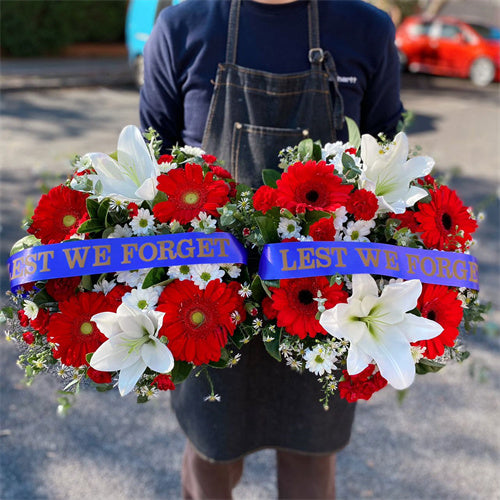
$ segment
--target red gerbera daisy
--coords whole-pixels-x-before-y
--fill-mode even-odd
[[[47,336],[49,342],[56,344],[53,350],[53,356],[64,364],[76,367],[87,365],[86,355],[95,351],[107,338],[100,331],[90,317],[101,312],[113,310],[104,294],[99,292],[97,293],[80,293],[71,297],[66,301],[59,303],[60,313],[51,314]]]
[[[334,224],[334,217],[321,219],[310,226],[309,230],[309,234],[313,239],[315,241],[334,241],[335,239],[336,230]]]
[[[199,289],[192,281],[175,281],[166,287],[160,296],[157,310],[165,313],[160,335],[168,337],[168,347],[176,359],[192,362],[197,365],[219,360],[221,355],[221,349],[226,344],[228,333],[232,335],[236,326],[230,315],[239,308],[240,301],[236,291],[225,284],[216,280],[209,282],[204,290]]]
[[[323,334],[327,333],[316,318],[318,310],[318,303],[314,299],[318,297],[318,292],[321,292],[321,296],[326,299],[325,307],[331,308],[339,303],[347,301],[348,294],[343,290],[341,285],[335,284],[331,286],[326,278],[322,276],[310,278],[301,278],[290,280],[280,280],[280,288],[272,288],[273,307],[277,312],[277,326],[285,328],[289,334],[298,336],[302,339],[307,336],[314,337],[319,333]]]
[[[86,200],[89,195],[69,188],[64,185],[60,185],[52,189],[46,194],[42,196],[35,210],[32,218],[33,222],[28,229],[29,233],[35,236],[44,244],[58,243],[69,238],[76,233],[80,225],[89,218],[86,206]]]
[[[363,371],[355,375],[349,375],[347,370],[343,370],[343,374],[344,380],[340,382],[338,386],[341,398],[345,399],[350,403],[355,402],[360,399],[369,400],[373,394],[387,385],[387,380],[382,377],[379,371],[373,373],[376,365],[370,364]]]
[[[299,162],[291,165],[277,182],[278,205],[289,210],[293,213],[303,213],[307,210],[314,210],[333,211],[346,203],[349,198],[349,194],[353,188],[351,185],[342,185],[342,179],[333,173],[333,169],[323,161],[317,163],[311,160],[304,164]]]
[[[461,302],[457,297],[458,293],[453,289],[441,285],[423,284],[422,291],[417,303],[417,308],[421,312],[422,316],[438,323],[443,327],[443,331],[437,337],[427,340],[419,341],[414,344],[426,348],[424,355],[427,359],[432,359],[443,354],[446,346],[452,347],[459,333],[458,327],[463,317],[463,311]]]
[[[378,200],[374,193],[371,192],[364,189],[360,189],[353,192],[350,196],[346,206],[347,211],[353,215],[356,220],[372,220],[376,213],[378,208]]]
[[[204,177],[202,166],[195,164],[186,164],[184,169],[178,168],[158,177],[158,189],[168,195],[168,200],[157,204],[153,209],[154,215],[161,222],[166,223],[176,220],[182,224],[188,223],[202,212],[218,217],[217,208],[221,207],[228,202],[229,187],[224,180],[213,180],[214,174],[209,171]]]
[[[477,224],[469,212],[455,192],[446,186],[442,186],[430,192],[431,198],[430,203],[419,203],[415,218],[420,226],[421,236],[424,243],[428,248],[452,251],[459,250],[464,251],[472,238],[472,234],[477,228]]]

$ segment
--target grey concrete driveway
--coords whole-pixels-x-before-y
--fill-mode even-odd
[[[122,500],[179,498],[179,471],[184,440],[165,396],[144,405],[137,405],[133,397],[121,398],[116,393],[98,394],[89,390],[82,393],[67,419],[56,416],[57,381],[48,375],[27,389],[21,382],[22,372],[15,366],[16,349],[2,338],[0,342],[0,499]],[[402,405],[398,404],[395,392],[387,388],[368,402],[359,404],[352,443],[338,455],[338,497],[346,499],[499,499],[498,457],[500,449],[498,425],[500,370],[500,348],[498,340],[481,335],[470,340],[471,359],[462,366],[450,366],[441,373],[419,377]],[[1,150],[1,258],[4,263],[11,243],[24,234],[18,226],[28,197],[37,202],[40,183],[56,184],[58,176],[68,172],[68,157],[75,153],[114,150],[119,131],[127,123],[137,123],[138,94],[133,88],[100,88],[5,92],[2,97]],[[451,182],[468,204],[483,205],[487,217],[478,234],[478,247],[484,300],[494,301],[498,312],[499,223],[498,219],[499,113],[498,86],[478,91],[466,82],[422,77],[405,80],[403,95],[406,107],[418,113],[411,141],[423,147],[425,153],[435,157],[441,170],[449,173],[460,167],[460,174]],[[265,450],[249,458],[242,482],[234,493],[236,499],[268,499],[276,496],[273,453]],[[497,311],[489,316],[491,330],[500,322]],[[2,268],[2,290],[7,288],[6,273]]]

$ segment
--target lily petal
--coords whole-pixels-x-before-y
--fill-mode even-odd
[[[140,358],[140,354],[134,351],[130,352],[130,347],[124,342],[117,339],[118,335],[109,340],[103,343],[93,354],[90,362],[90,366],[99,371],[117,371],[133,364]]]
[[[174,363],[174,359],[172,354],[168,347],[157,339],[152,337],[153,342],[147,343],[142,346],[141,353],[143,359],[147,366],[158,373],[168,373],[173,369]]]
[[[142,359],[143,358],[139,358],[136,363],[121,370],[119,375],[119,379],[118,386],[121,396],[125,396],[127,394],[132,391],[135,385],[147,367]]]
[[[392,310],[396,309],[405,312],[409,311],[415,308],[422,289],[422,285],[420,280],[415,279],[399,283],[394,283],[389,286],[386,286],[383,290],[380,297],[380,302],[386,307]]]
[[[121,132],[118,141],[117,151],[118,163],[126,168],[127,172],[130,167],[135,171],[139,179],[143,179],[148,178],[155,174],[155,166],[145,142],[140,131],[136,126],[128,125]]]
[[[347,357],[347,370],[350,375],[355,375],[363,371],[372,361],[372,357],[370,356],[354,345],[351,345]]]
[[[353,274],[352,276],[353,292],[352,297],[357,297],[359,296],[364,297],[370,295],[378,297],[378,288],[376,282],[373,277],[369,274]]]
[[[98,328],[105,336],[109,338],[115,335],[121,331],[118,323],[116,320],[116,313],[108,312],[102,312],[96,314],[91,317],[91,321],[95,322]]]
[[[417,316],[413,314],[406,314],[405,319],[401,327],[401,328],[409,342],[414,342],[422,340],[428,340],[434,338],[443,332],[443,327],[438,323],[427,318]]]

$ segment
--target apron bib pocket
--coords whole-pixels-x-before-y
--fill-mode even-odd
[[[295,129],[258,126],[245,123],[234,122],[231,146],[231,153],[229,169],[236,181],[256,188],[262,184],[262,169],[273,169],[278,170],[278,154],[284,148],[295,145],[309,136],[309,130],[299,128]]]

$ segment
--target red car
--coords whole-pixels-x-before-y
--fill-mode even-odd
[[[424,72],[439,75],[469,78],[477,85],[484,86],[491,82],[500,80],[500,29],[476,23],[467,23],[452,17],[438,17],[430,19],[419,16],[409,16],[398,28],[396,34],[396,44],[399,50],[402,67],[412,72]]]

